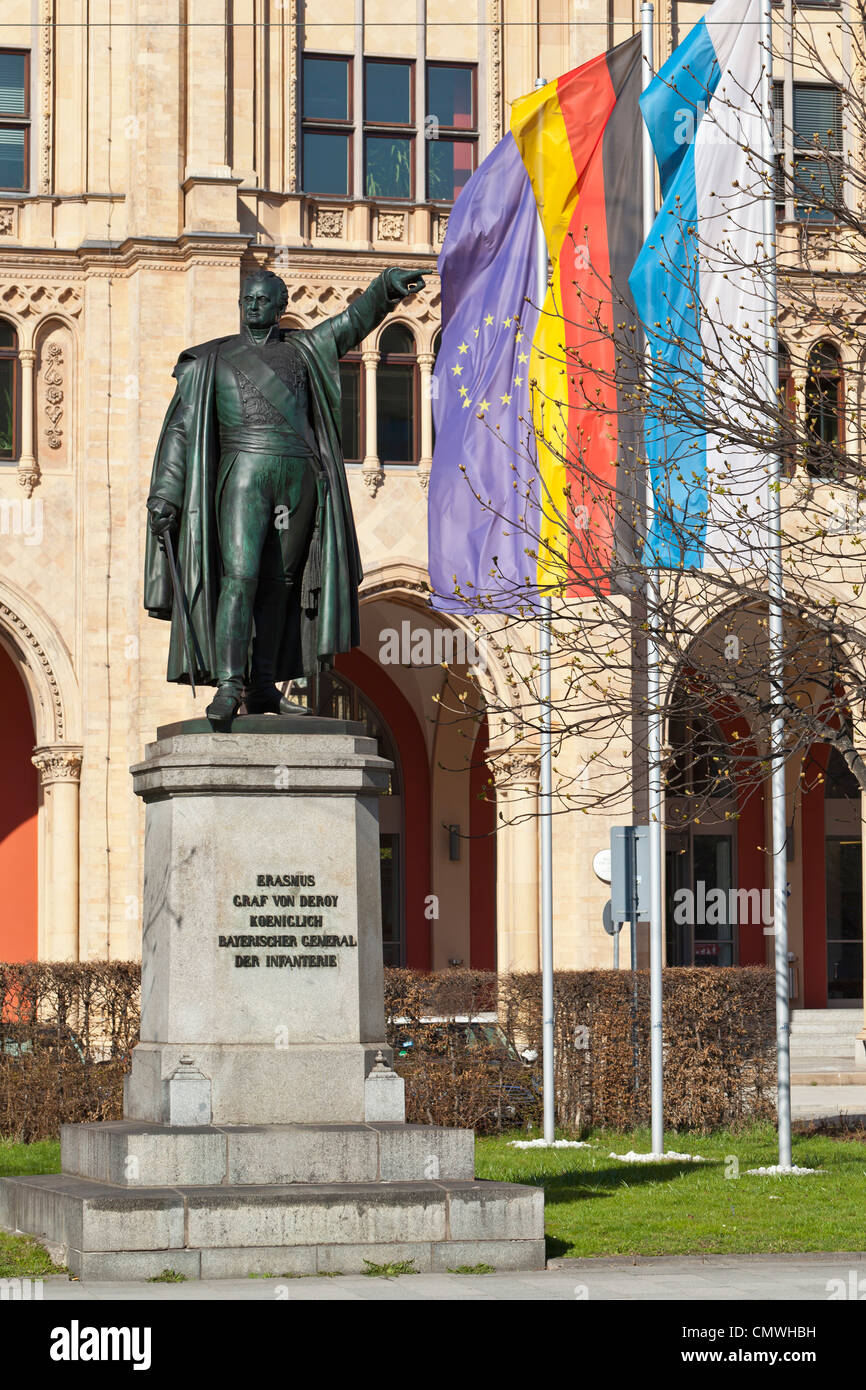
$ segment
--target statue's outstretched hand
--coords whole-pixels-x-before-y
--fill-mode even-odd
[[[424,287],[425,281],[422,272],[417,270],[407,270],[396,268],[390,268],[387,272],[389,287],[393,295],[398,295],[401,299],[419,291]]]

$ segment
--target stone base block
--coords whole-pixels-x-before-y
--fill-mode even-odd
[[[196,1067],[211,1080],[211,1123],[221,1125],[294,1124],[328,1119],[340,1123],[363,1123],[365,1119],[365,1079],[374,1068],[380,1051],[389,1063],[394,1054],[384,1041],[371,1043],[294,1044],[286,1047],[228,1044],[219,1045],[140,1042],[133,1051],[131,1073],[125,1080],[124,1111],[126,1118],[168,1124],[171,1118],[169,1085],[185,1054],[193,1053]]]
[[[130,1189],[182,1186],[418,1181],[444,1180],[471,1181],[474,1176],[474,1140],[472,1131],[382,1122],[355,1125],[213,1126],[179,1127],[124,1120],[61,1127],[62,1173]]]
[[[477,1181],[306,1184],[243,1186],[180,1186],[135,1191],[74,1176],[44,1176],[0,1179],[0,1220],[9,1227],[63,1246],[70,1271],[81,1279],[148,1278],[168,1268],[192,1277],[242,1277],[250,1273],[301,1274],[361,1271],[366,1259],[381,1263],[410,1259],[418,1270],[443,1269],[484,1262],[496,1268],[533,1269],[544,1268],[543,1190],[511,1184]]]

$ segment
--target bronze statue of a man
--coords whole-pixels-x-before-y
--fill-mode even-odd
[[[285,283],[270,271],[255,271],[244,280],[241,293],[242,332],[186,349],[173,369],[177,386],[158,441],[148,501],[149,524],[145,572],[145,606],[151,616],[172,620],[167,680],[219,686],[206,714],[217,727],[229,725],[243,698],[249,713],[291,712],[276,683],[307,675],[359,642],[358,589],[362,573],[341,448],[339,359],[363,340],[401,300],[424,286],[420,272],[387,269],[343,313],[308,330],[283,330],[278,325],[288,299]],[[170,533],[180,583],[175,597],[164,533]]]

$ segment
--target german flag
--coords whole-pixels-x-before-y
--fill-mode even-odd
[[[641,202],[640,37],[635,37],[513,103],[511,130],[530,180],[547,241],[552,274],[533,339],[530,357],[533,420],[537,441],[543,510],[537,581],[579,596],[609,585],[614,556],[627,563],[634,554],[635,467],[640,433],[634,390],[639,342],[628,278],[642,245]]]

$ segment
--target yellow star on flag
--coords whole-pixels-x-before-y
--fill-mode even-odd
[[[468,397],[463,402],[463,408],[467,408],[471,406],[472,402]]]
[[[518,386],[522,385],[522,377],[516,375],[514,379],[514,385]]]
[[[503,320],[503,326],[507,328],[510,326],[512,321],[510,317]]]
[[[521,352],[518,357],[519,363],[524,363],[528,361],[528,357],[525,352]]]
[[[501,402],[505,405],[511,404],[511,395],[505,394],[500,397]]]
[[[459,388],[459,393],[461,397],[465,397],[468,393],[468,389],[464,385]]]
[[[458,349],[461,354],[465,354],[468,350],[468,345],[464,342],[459,345],[459,349]]]
[[[485,326],[489,326],[493,324],[494,320],[492,315],[487,315],[484,320]]]
[[[462,375],[462,368],[459,364],[452,367],[452,374],[457,375]]]
[[[482,413],[490,409],[489,403],[485,398],[480,404],[479,408],[479,412]]]

